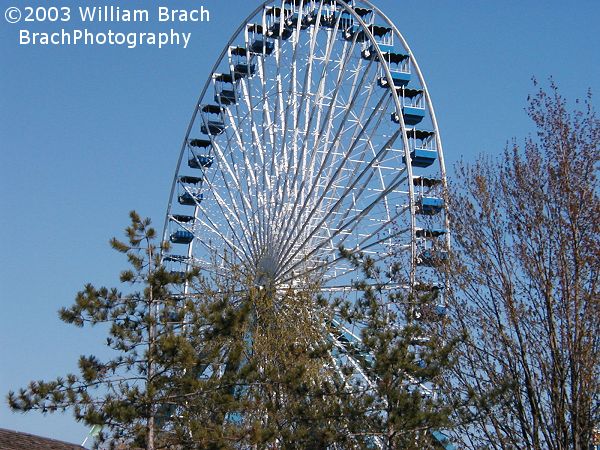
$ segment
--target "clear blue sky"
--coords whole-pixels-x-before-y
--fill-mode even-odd
[[[3,17],[5,7],[39,4],[75,6],[76,2],[3,0],[0,18],[0,233],[3,237],[0,270],[0,395],[25,385],[32,379],[49,379],[76,370],[76,360],[81,353],[103,354],[101,335],[60,323],[56,313],[61,306],[71,304],[76,292],[87,282],[114,286],[125,261],[107,247],[109,237],[121,234],[129,210],[134,208],[161,227],[179,148],[198,95],[218,54],[236,27],[259,2],[251,0],[134,0],[117,4],[154,10],[157,6],[206,7],[211,11],[210,23],[175,25],[176,30],[193,32],[189,48],[142,48],[134,49],[98,47],[24,47],[17,45],[19,25],[8,24]],[[600,3],[595,0],[566,2],[509,0],[500,2],[427,0],[373,0],[393,20],[408,41],[424,73],[436,109],[448,166],[462,157],[470,161],[478,153],[499,154],[509,139],[525,136],[533,130],[524,112],[527,95],[533,91],[531,76],[543,81],[552,75],[564,94],[571,99],[584,96],[589,86],[596,95],[594,103],[599,106],[600,86]],[[81,443],[88,431],[68,415],[11,414],[3,400],[0,406],[0,427]],[[153,23],[121,27],[126,30],[160,31],[165,25]],[[30,28],[40,31],[54,26],[35,25]],[[104,0],[92,0],[90,5],[102,5]]]

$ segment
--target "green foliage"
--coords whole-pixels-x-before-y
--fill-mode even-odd
[[[442,378],[455,364],[454,351],[462,339],[462,335],[450,336],[445,334],[443,317],[425,314],[437,300],[438,291],[430,288],[415,289],[412,293],[400,288],[392,288],[399,275],[400,268],[393,266],[385,273],[368,257],[349,254],[342,249],[343,253],[361,269],[366,278],[356,286],[364,293],[356,302],[340,301],[337,306],[342,320],[360,331],[362,348],[355,348],[354,360],[358,362],[366,377],[357,377],[355,368],[347,364],[347,394],[344,398],[344,413],[348,420],[348,430],[359,448],[371,448],[375,445],[388,449],[421,449],[436,448],[438,444],[432,435],[433,431],[453,427],[451,416],[466,405],[462,402],[453,402],[440,390]]]
[[[169,273],[160,265],[160,250],[155,243],[156,234],[148,219],[141,219],[137,213],[130,212],[131,223],[126,230],[126,242],[113,238],[110,243],[115,250],[126,255],[131,268],[121,273],[120,281],[130,288],[126,294],[115,288],[95,287],[89,283],[78,293],[72,306],[60,310],[59,315],[62,321],[80,327],[102,325],[107,331],[106,345],[116,355],[105,362],[94,356],[81,356],[79,360],[79,374],[70,374],[52,381],[31,382],[27,388],[8,394],[9,406],[16,411],[36,410],[50,412],[71,410],[77,420],[87,424],[104,426],[103,440],[135,442],[153,449],[156,432],[155,418],[163,404],[177,401],[182,391],[177,381],[179,376],[195,364],[194,350],[182,334],[175,333],[164,312],[177,306],[180,315],[185,315],[185,306],[181,307],[170,293],[170,288],[183,282],[179,277]],[[167,436],[169,428],[163,421],[162,429]],[[194,272],[187,275],[187,281],[194,277]]]
[[[334,391],[328,366],[330,344],[323,340],[323,311],[313,307],[314,289],[275,291],[251,286],[246,280],[238,279],[234,269],[227,279],[203,280],[196,290],[205,294],[196,303],[197,309],[193,320],[204,325],[198,345],[202,349],[197,360],[197,376],[189,382],[195,386],[186,408],[182,410],[179,434],[183,448],[326,448],[339,438],[341,412],[338,401],[328,391]]]
[[[412,319],[414,305],[432,304],[431,293],[420,294],[418,299],[385,288],[385,277],[371,259],[345,253],[362,271],[366,281],[357,284],[364,294],[356,301],[330,302],[319,295],[319,285],[307,280],[289,288],[272,289],[267,286],[256,286],[233,266],[226,274],[207,279],[192,271],[183,275],[169,273],[160,263],[160,251],[149,221],[131,212],[131,224],[126,230],[126,241],[111,239],[111,247],[126,256],[130,267],[119,275],[126,290],[85,285],[72,306],[60,310],[61,320],[79,327],[104,326],[107,331],[106,344],[116,355],[105,362],[92,355],[79,358],[79,373],[49,381],[32,382],[27,388],[8,395],[10,406],[17,411],[39,410],[46,412],[71,410],[79,421],[105,426],[97,445],[116,449],[118,445],[150,449],[242,449],[371,448],[376,445],[391,449],[434,448],[430,430],[449,426],[449,406],[436,391],[437,381],[452,362],[453,341],[441,341],[432,330]],[[367,376],[359,380],[356,367],[335,356],[340,321],[358,326],[362,344],[345,348]],[[173,295],[185,285],[187,295]]]

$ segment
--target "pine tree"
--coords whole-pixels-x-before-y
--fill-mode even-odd
[[[347,393],[344,397],[344,414],[348,420],[348,428],[358,448],[411,449],[439,449],[444,437],[440,430],[454,427],[452,418],[460,415],[471,403],[471,399],[455,401],[441,390],[443,377],[454,368],[455,361],[454,352],[462,339],[462,335],[448,335],[445,328],[446,317],[435,309],[440,291],[429,286],[416,286],[411,293],[403,289],[387,289],[391,285],[399,285],[401,268],[394,264],[388,271],[382,271],[370,257],[351,254],[341,250],[364,273],[364,280],[356,284],[356,288],[364,293],[356,302],[341,301],[338,307],[342,320],[360,331],[361,344],[352,348],[355,361],[359,362],[365,377],[356,379],[354,368],[346,363],[347,381]]]
[[[172,325],[182,322],[187,310],[194,307],[191,303],[181,304],[181,300],[170,293],[171,288],[186,281],[181,275],[168,273],[160,263],[160,247],[156,245],[156,234],[148,219],[142,219],[133,210],[130,214],[131,223],[126,229],[127,240],[123,242],[115,238],[109,242],[114,249],[126,255],[131,268],[120,273],[120,281],[131,288],[127,294],[116,288],[96,287],[88,283],[77,295],[73,306],[59,310],[61,321],[80,327],[104,326],[107,331],[106,344],[116,356],[104,362],[92,355],[79,357],[79,374],[69,374],[52,381],[32,381],[26,389],[8,393],[8,403],[13,410],[24,412],[34,410],[50,412],[71,410],[77,420],[89,425],[103,425],[99,443],[106,442],[111,448],[122,442],[129,446],[153,450],[169,440],[174,416],[171,412],[177,408],[184,397],[185,380],[196,361],[196,354],[190,338],[193,328],[188,328],[186,335]],[[195,274],[186,275],[188,282]]]

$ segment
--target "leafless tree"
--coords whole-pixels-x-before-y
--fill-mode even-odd
[[[451,323],[469,337],[461,349],[459,364],[451,382],[455,394],[480,399],[474,412],[477,421],[457,431],[456,437],[465,448],[588,450],[594,429],[599,424],[600,350],[600,304],[598,280],[600,265],[600,209],[598,175],[600,156],[600,122],[593,111],[590,94],[572,113],[553,82],[549,91],[541,90],[529,99],[527,110],[538,132],[526,139],[523,148],[513,141],[499,158],[480,158],[475,164],[459,165],[449,201],[454,239],[454,256],[449,264],[454,318]]]

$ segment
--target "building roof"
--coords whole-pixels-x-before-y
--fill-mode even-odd
[[[16,431],[4,429],[0,428],[0,450],[80,450],[85,448],[82,446],[78,445],[38,436]]]

